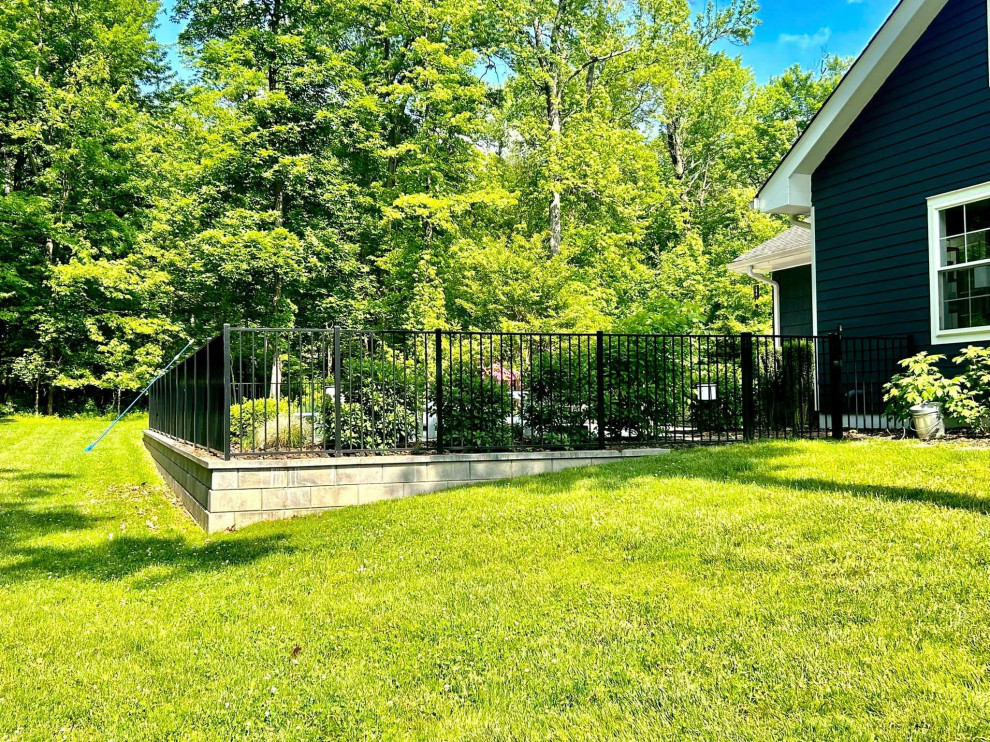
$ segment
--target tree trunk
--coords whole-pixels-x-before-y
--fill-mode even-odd
[[[269,397],[277,401],[280,395],[281,377],[281,363],[277,340],[278,336],[276,334],[276,340],[273,350],[273,360],[270,379],[270,386]],[[278,305],[281,297],[282,289],[282,283],[281,276],[276,276],[273,303],[274,316],[278,317]]]
[[[560,255],[562,239],[562,210],[559,179],[556,172],[561,131],[561,122],[560,103],[558,98],[559,90],[555,80],[547,85],[547,112],[550,137],[551,167],[555,169],[551,179],[551,190],[549,206],[550,256]]]
[[[675,176],[678,180],[682,180],[685,174],[685,170],[681,124],[679,116],[671,119],[667,126],[667,144],[669,156],[674,169]]]
[[[40,403],[40,375],[36,376],[35,389],[34,413],[35,417],[39,415]]]
[[[549,204],[550,253],[552,258],[560,254],[562,241],[562,223],[561,186],[558,173],[560,140],[562,131],[561,111],[565,85],[564,72],[567,68],[565,36],[560,20],[566,16],[567,8],[567,0],[558,0],[555,20],[550,35],[550,72],[546,88],[548,125],[550,129],[550,163],[553,170],[551,181],[551,192]]]
[[[284,184],[280,175],[279,175],[275,185],[274,205],[274,209],[277,215],[278,226],[284,226],[284,213],[285,209],[284,202]]]
[[[10,196],[14,188],[15,164],[15,158],[4,156],[3,161],[2,175],[3,179],[3,192],[4,196]]]
[[[281,365],[280,356],[276,353],[272,364],[270,380],[269,398],[276,400],[276,404],[280,398],[281,376]]]
[[[692,221],[692,209],[685,179],[687,174],[684,153],[682,122],[681,116],[673,116],[667,126],[666,138],[668,151],[676,179],[681,182],[679,198],[682,217],[685,228],[690,228]]]
[[[50,416],[54,414],[54,384],[49,384],[47,392],[47,414]]]
[[[277,36],[280,31],[281,9],[281,0],[274,0],[271,13],[269,20],[269,30],[273,36]],[[277,73],[277,59],[273,53],[273,57],[269,60],[268,73],[268,84],[269,92],[276,90],[278,86]]]
[[[594,88],[597,81],[597,70],[595,62],[593,61],[588,65],[585,82],[586,90],[586,97],[589,102]]]

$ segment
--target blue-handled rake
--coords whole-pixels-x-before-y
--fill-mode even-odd
[[[160,378],[173,366],[192,344],[192,339],[187,344],[145,388],[141,392],[130,404],[110,425],[95,441],[84,449],[85,452],[90,452],[134,406],[148,391],[155,382]]]

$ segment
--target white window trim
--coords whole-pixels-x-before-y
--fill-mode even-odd
[[[945,330],[940,329],[939,273],[941,250],[940,241],[939,212],[944,209],[982,199],[990,198],[990,182],[987,182],[927,198],[928,211],[929,259],[931,344],[959,343],[990,340],[990,325],[976,327]]]

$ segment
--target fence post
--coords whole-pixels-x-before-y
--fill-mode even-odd
[[[341,364],[341,347],[340,328],[335,324],[333,333],[334,373],[334,452],[337,457],[342,456],[342,432],[341,385],[342,381]]]
[[[841,330],[829,333],[828,338],[830,373],[830,397],[831,435],[833,439],[840,440],[844,437],[843,416],[844,399],[842,377],[842,345]]]
[[[599,330],[596,335],[597,339],[596,354],[596,366],[597,388],[596,396],[597,408],[597,444],[599,451],[605,448],[606,435],[605,437],[605,407],[604,384],[604,335],[603,331]]]
[[[438,455],[443,453],[443,421],[442,417],[443,395],[442,370],[442,331],[438,328],[434,332],[435,356],[435,399],[436,421],[436,446]]]
[[[743,332],[740,337],[742,400],[742,413],[743,435],[744,440],[749,441],[753,440],[754,436],[754,380],[753,335],[749,332]]]
[[[223,326],[223,361],[224,367],[223,376],[224,380],[223,411],[222,415],[223,425],[222,435],[224,456],[224,460],[230,460],[231,454],[230,417],[232,374],[230,340],[230,325],[226,322]]]

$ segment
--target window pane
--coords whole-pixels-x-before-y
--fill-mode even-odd
[[[941,236],[948,236],[960,234],[964,232],[964,206],[958,206],[940,211],[942,232]]]
[[[964,268],[940,272],[940,294],[942,310],[940,325],[943,329],[950,329],[985,326],[990,324],[990,266],[979,266],[971,268]]]
[[[968,300],[943,301],[943,308],[940,326],[942,330],[955,329],[966,325],[960,325],[960,314],[968,312]]]
[[[966,261],[970,262],[987,259],[988,257],[988,230],[968,233],[966,239],[967,246],[966,257]]]
[[[942,293],[943,299],[950,300],[960,298],[968,298],[968,272],[964,270],[953,270],[942,273]]]
[[[985,199],[980,201],[974,202],[966,205],[966,231],[972,231],[990,228],[990,199]]]
[[[965,236],[958,236],[956,237],[944,238],[941,240],[942,244],[942,266],[949,266],[966,261],[965,254]]]
[[[970,324],[966,326],[977,327],[990,325],[990,296],[984,296],[971,300],[970,305]]]

